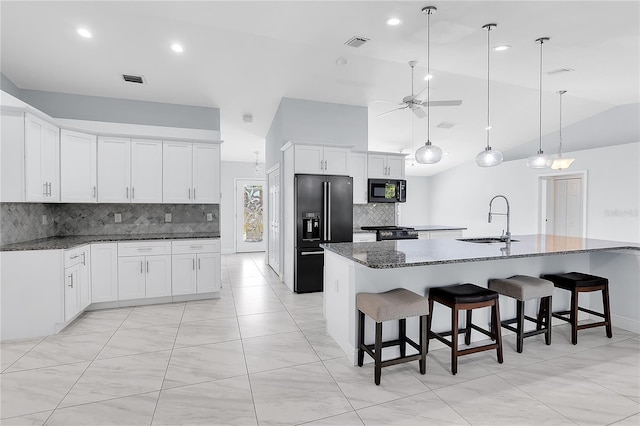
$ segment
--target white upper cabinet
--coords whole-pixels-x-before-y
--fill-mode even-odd
[[[368,153],[368,177],[371,178],[387,179],[391,178],[396,179],[405,179],[405,156],[397,154],[375,153]]]
[[[131,144],[131,193],[130,201],[133,203],[162,203],[162,190],[163,176],[162,172],[163,160],[163,146],[161,141],[143,140],[132,139]]]
[[[97,203],[97,136],[66,130],[61,130],[60,153],[60,171],[61,201],[67,203]]]
[[[163,147],[161,141],[131,139],[125,138],[98,137],[98,201],[116,203],[162,203],[162,175]]]
[[[294,145],[295,153],[295,173],[323,174],[332,175],[349,175],[349,159],[350,149],[346,148],[300,144]]]
[[[351,152],[350,157],[350,174],[353,178],[353,204],[366,204],[367,202],[368,185],[367,178],[368,178],[367,169],[368,156],[367,153],[357,152]]]
[[[220,202],[220,195],[221,191],[220,184],[220,146],[216,144],[193,143],[193,188],[192,201],[195,203],[212,203],[216,204]]]
[[[0,168],[1,180],[0,201],[5,202],[21,202],[25,201],[24,170],[24,146],[25,116],[24,112],[8,111],[3,110],[1,114],[0,131]]]
[[[211,203],[217,204],[220,200],[220,146],[215,144],[164,141],[163,168],[163,203],[200,203],[204,204]]]
[[[59,183],[59,143],[60,133],[59,128],[27,113],[25,117],[25,137],[24,141],[25,151],[25,175],[26,201],[43,202],[56,202],[60,200]]]
[[[98,201],[102,203],[126,203],[130,202],[130,179],[131,167],[130,146],[131,140],[126,138],[98,137]]]

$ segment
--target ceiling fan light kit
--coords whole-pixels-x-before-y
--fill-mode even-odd
[[[548,168],[552,165],[553,161],[552,157],[548,155],[545,155],[542,149],[542,99],[543,93],[542,89],[543,69],[543,43],[551,39],[548,37],[542,37],[535,40],[536,42],[540,44],[540,60],[539,83],[539,145],[537,153],[534,155],[527,158],[527,166],[530,168],[541,169]]]
[[[427,82],[427,98],[426,102],[427,112],[427,141],[424,146],[421,147],[416,151],[415,156],[416,161],[421,164],[433,164],[439,162],[442,158],[442,150],[437,146],[431,144],[430,137],[430,108],[431,104],[430,99],[430,78]],[[427,75],[430,75],[430,16],[438,9],[434,6],[427,6],[422,9],[422,13],[427,15]]]
[[[559,143],[558,156],[555,160],[554,158],[551,168],[555,170],[562,170],[567,168],[573,163],[574,159],[565,157],[562,156],[562,95],[566,93],[566,90],[561,90],[557,92],[560,100],[559,103]]]
[[[486,135],[486,148],[476,156],[476,163],[481,167],[492,167],[501,164],[503,160],[502,152],[493,150],[489,144],[491,127],[490,122],[490,50],[491,52],[490,43],[490,34],[491,30],[498,26],[496,25],[498,24],[493,23],[482,26],[482,28],[487,30],[487,114]]]

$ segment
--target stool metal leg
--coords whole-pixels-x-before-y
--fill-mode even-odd
[[[610,309],[609,300],[609,295],[608,284],[606,284],[603,289],[602,292],[603,301],[604,315],[606,323],[606,334],[608,338],[612,338],[612,329]]]
[[[433,314],[434,301],[430,298],[428,299],[429,309],[429,314],[427,317],[427,330],[425,346],[426,350],[426,353],[428,353],[429,346],[429,342],[431,338],[431,330]]]
[[[452,313],[452,344],[451,361],[452,373],[453,375],[457,374],[458,345],[458,314],[459,312],[457,307],[451,307]]]
[[[375,384],[378,385],[380,384],[381,374],[381,366],[382,360],[381,362],[382,346],[382,322],[376,322],[375,341],[375,347],[374,354],[375,352],[374,369],[375,369],[374,376]]]
[[[423,376],[426,372],[426,364],[427,344],[428,340],[427,335],[427,321],[428,316],[424,315],[419,318],[420,322],[420,335],[419,340],[420,338],[421,357],[419,362],[420,372]]]
[[[404,318],[399,320],[399,326],[400,356],[405,358],[406,354],[406,318]]]
[[[364,344],[364,338],[365,318],[365,314],[359,310],[358,323],[359,327],[358,328],[358,366],[362,367],[364,358],[364,350],[361,348]]]
[[[577,344],[577,340],[578,312],[578,291],[575,289],[571,291],[571,303],[570,322],[572,330],[571,329],[572,335],[572,344],[575,345]]]
[[[517,318],[516,347],[518,353],[522,353],[523,349],[523,342],[524,336],[523,338],[524,328],[524,308],[525,302],[521,300],[517,300],[517,312],[516,316]]]

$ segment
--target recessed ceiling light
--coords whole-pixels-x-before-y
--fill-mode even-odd
[[[494,52],[495,51],[504,51],[509,49],[512,47],[509,45],[500,45],[493,47]]]
[[[387,25],[392,26],[396,26],[401,24],[403,22],[398,18],[394,18],[396,17],[392,18],[391,18],[386,21]]]
[[[425,75],[424,79],[425,81],[429,80],[433,78],[433,75],[429,74],[427,75]]]
[[[78,28],[77,31],[77,33],[81,36],[85,38],[92,38],[92,34],[88,29],[84,28]]]
[[[184,50],[182,45],[178,43],[172,43],[171,48],[174,52],[178,53],[182,53],[183,51]]]

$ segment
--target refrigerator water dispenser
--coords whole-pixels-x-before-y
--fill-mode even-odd
[[[303,225],[303,240],[307,241],[320,240],[320,220],[319,216],[315,213],[303,213],[303,219],[302,217]]]

